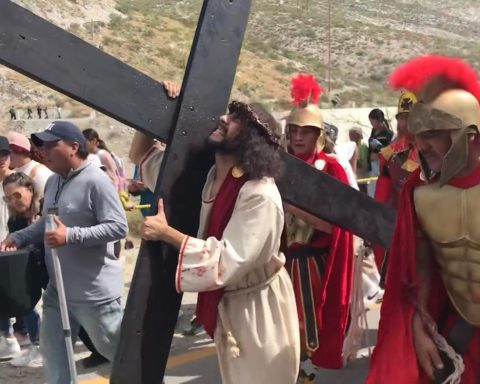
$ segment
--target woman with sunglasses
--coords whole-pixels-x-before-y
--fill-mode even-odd
[[[33,180],[35,189],[40,198],[43,197],[45,186],[48,179],[53,173],[46,165],[33,159],[34,156],[38,158],[35,154],[32,153],[32,147],[29,139],[24,135],[18,132],[11,131],[5,136],[9,139],[11,154],[10,152],[11,168],[16,172],[21,172],[29,176]]]
[[[15,232],[28,226],[38,219],[41,208],[41,203],[38,192],[35,189],[33,179],[21,172],[15,172],[7,176],[3,181],[3,190],[4,194],[3,199],[9,209],[10,215],[8,222],[8,229],[10,233]],[[31,344],[30,348],[24,351],[10,361],[11,365],[19,367],[38,367],[42,366],[42,358],[39,348],[39,339],[40,317],[37,311],[34,309],[21,317],[28,331]],[[48,278],[43,257],[44,255],[43,244],[37,244],[34,246],[30,247],[30,255],[29,268],[27,278],[32,280],[30,282],[33,288],[32,294],[37,302],[40,298],[41,292],[41,287],[45,288]],[[8,333],[9,321],[1,320],[1,328]]]

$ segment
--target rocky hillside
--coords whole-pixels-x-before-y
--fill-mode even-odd
[[[261,100],[277,108],[284,108],[289,102],[289,77],[298,72],[313,72],[321,82],[327,92],[321,100],[325,105],[335,98],[339,106],[366,106],[394,104],[396,95],[384,88],[384,79],[396,64],[414,55],[433,52],[462,56],[480,70],[480,53],[477,42],[480,38],[480,3],[476,0],[460,0],[453,2],[434,0],[332,0],[330,16],[327,0],[255,0],[237,75],[234,97]],[[202,0],[15,0],[16,2],[132,65],[155,78],[181,80]],[[57,104],[79,116],[89,113],[87,109],[7,69],[0,67],[0,108],[6,111],[10,104],[23,105],[38,103],[52,106]]]

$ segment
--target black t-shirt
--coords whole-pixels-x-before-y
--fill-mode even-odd
[[[370,137],[368,141],[369,144],[368,153],[369,154],[368,159],[369,170],[371,170],[371,153],[378,153],[392,142],[393,132],[389,128],[385,127],[382,131],[376,132],[372,129]]]

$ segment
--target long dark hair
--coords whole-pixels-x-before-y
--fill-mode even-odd
[[[82,131],[82,133],[86,140],[91,140],[96,139],[98,143],[97,146],[100,150],[101,149],[105,150],[111,154],[111,152],[108,148],[106,144],[100,137],[97,131],[91,128],[89,128]]]
[[[385,127],[386,129],[391,130],[390,126],[384,115],[383,111],[377,108],[374,109],[369,112],[369,119],[381,121]]]
[[[238,159],[240,166],[250,180],[258,180],[264,177],[270,177],[277,178],[281,175],[282,171],[280,155],[282,148],[269,142],[260,132],[256,127],[250,126],[250,122],[247,122],[247,126],[239,132],[238,136],[234,139],[235,143],[232,154]],[[278,134],[280,127],[275,118],[259,103],[253,103],[249,106],[255,113],[263,124],[267,125],[272,132]]]

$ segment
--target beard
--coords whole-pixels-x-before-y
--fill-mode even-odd
[[[207,147],[216,153],[219,153],[225,155],[232,155],[238,158],[243,151],[245,147],[246,138],[244,130],[241,130],[235,137],[231,138],[225,138],[220,141],[213,140],[209,137],[207,140]]]

